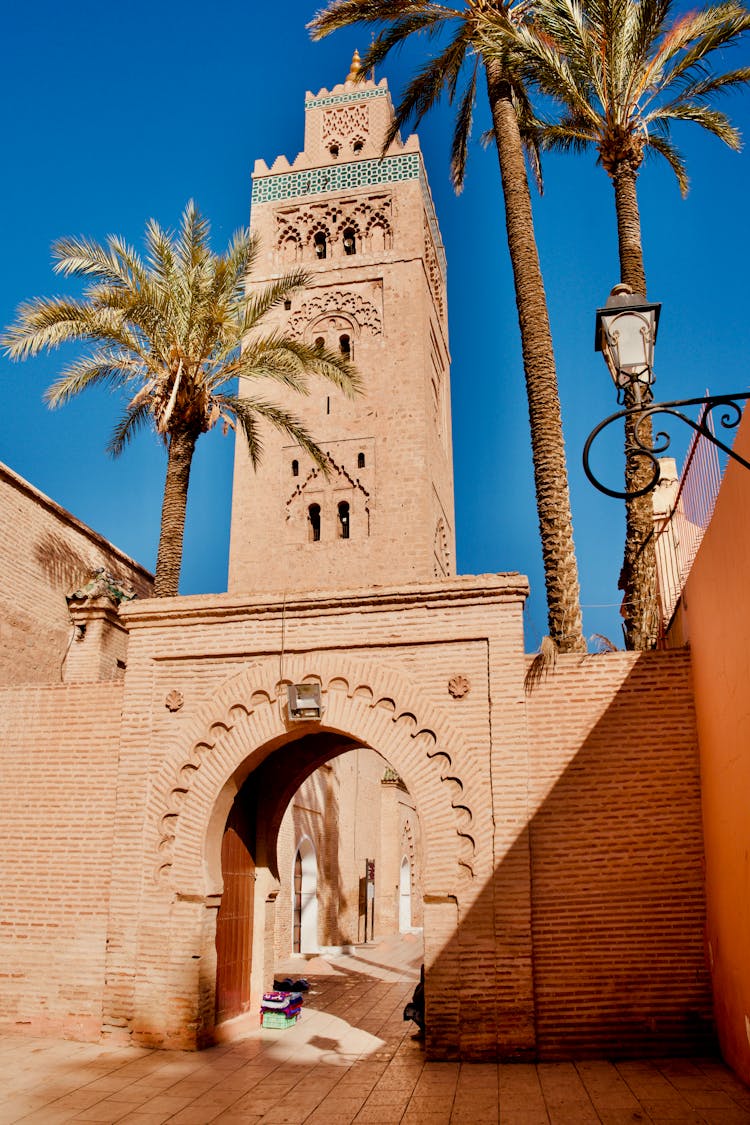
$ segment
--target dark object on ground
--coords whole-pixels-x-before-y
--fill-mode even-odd
[[[420,979],[414,990],[411,1002],[406,1005],[404,1009],[403,1016],[404,1020],[413,1020],[417,1025],[421,1033],[424,1033],[425,1028],[424,1009],[424,964],[422,964],[420,970]]]
[[[290,977],[282,978],[274,978],[274,990],[281,991],[285,991],[304,992],[309,991],[310,986],[309,981],[305,978],[294,980]]]

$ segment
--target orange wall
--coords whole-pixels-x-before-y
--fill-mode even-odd
[[[715,512],[693,567],[683,595],[682,618],[691,646],[697,724],[700,744],[707,883],[708,948],[712,969],[717,1025],[724,1058],[745,1081],[750,1081],[750,587],[750,474],[742,467],[730,462],[720,493]],[[750,461],[750,417],[744,416],[734,445]]]

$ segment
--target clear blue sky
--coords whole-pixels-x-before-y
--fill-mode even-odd
[[[312,45],[304,27],[317,6],[304,0],[274,6],[229,0],[215,7],[188,0],[133,1],[124,7],[85,2],[69,5],[45,1],[12,5],[5,13],[1,83],[3,160],[1,227],[0,321],[6,326],[22,299],[65,291],[65,284],[51,273],[49,246],[59,235],[120,233],[138,246],[148,217],[172,226],[190,196],[212,220],[217,250],[249,218],[250,173],[256,157],[294,156],[302,147],[304,93],[344,80],[354,47],[366,48],[365,35],[342,33]],[[448,179],[450,110],[440,111],[419,129],[448,260],[458,567],[461,574],[519,570],[530,577],[533,592],[527,610],[527,649],[534,650],[547,627],[518,332],[495,150],[479,143],[488,121],[481,107],[463,195],[455,198]],[[745,388],[750,324],[747,312],[748,153],[736,154],[688,124],[674,132],[691,172],[691,192],[684,202],[667,167],[650,161],[640,176],[640,197],[649,297],[664,303],[657,354],[658,398]],[[623,540],[623,505],[596,492],[582,475],[581,452],[586,435],[616,404],[604,365],[593,349],[594,313],[618,278],[612,186],[592,156],[547,159],[544,197],[534,199],[536,227],[555,340],[586,634],[603,633],[621,645],[617,584]],[[2,410],[0,459],[147,566],[154,566],[165,461],[163,449],[145,433],[115,462],[103,449],[119,409],[104,393],[88,394],[54,414],[42,404],[42,391],[54,378],[60,356],[50,355],[18,365],[0,359]],[[225,590],[231,487],[232,441],[213,433],[199,443],[191,484],[182,593]],[[397,95],[425,46],[399,54],[383,72]],[[736,94],[722,104],[750,138],[750,94]],[[727,55],[725,67],[750,64],[749,44]],[[616,487],[621,475],[621,454],[613,446],[609,468]]]

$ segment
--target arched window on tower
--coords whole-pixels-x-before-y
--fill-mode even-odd
[[[293,459],[291,467],[292,467],[292,475],[296,478],[299,474],[299,463],[297,459]]]
[[[339,145],[333,142],[329,147],[329,153],[334,159],[338,158],[339,154]]]
[[[356,240],[354,228],[348,227],[343,232],[343,246],[345,255],[350,256],[356,254]]]
[[[347,359],[351,359],[351,340],[349,334],[342,334],[339,338],[339,348],[341,355]]]
[[[347,539],[350,537],[350,506],[348,502],[343,501],[338,504],[338,538]]]
[[[315,254],[318,260],[326,259],[327,255],[327,241],[325,233],[323,231],[319,231],[315,234],[313,242]]]
[[[325,340],[323,336],[319,336],[315,338],[314,346],[317,350],[321,350],[325,348]]]
[[[362,151],[364,146],[364,142],[360,139],[356,139],[353,144],[353,153],[358,156]]]
[[[364,468],[366,464],[365,452],[359,452],[358,457],[358,468]]]
[[[309,541],[316,542],[320,541],[321,535],[321,512],[320,505],[316,504],[311,504],[308,509],[309,537]]]

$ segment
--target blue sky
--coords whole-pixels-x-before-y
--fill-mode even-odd
[[[62,5],[45,0],[7,10],[0,77],[4,174],[0,215],[0,322],[8,324],[22,299],[66,291],[51,270],[49,244],[61,235],[119,233],[138,246],[148,217],[172,226],[191,196],[211,219],[217,250],[249,218],[250,174],[256,157],[294,156],[302,147],[304,93],[344,80],[354,47],[366,48],[365,35],[347,31],[313,45],[304,27],[316,4],[295,0],[274,7],[233,0],[215,6],[172,0],[114,6],[90,2]],[[488,122],[480,104],[464,194],[456,198],[448,179],[451,110],[442,107],[419,131],[448,260],[458,569],[462,574],[521,570],[533,584],[527,611],[527,649],[534,650],[547,627],[519,341],[496,154],[478,141]],[[673,134],[687,159],[692,189],[684,201],[667,167],[652,160],[642,170],[639,187],[649,298],[663,302],[657,357],[657,398],[745,389],[750,325],[747,314],[748,152],[737,154],[688,124]],[[612,185],[589,155],[547,158],[544,197],[534,199],[536,230],[551,315],[565,431],[586,634],[602,633],[621,645],[618,581],[623,539],[623,505],[596,492],[583,476],[580,454],[588,431],[616,406],[602,358],[593,352],[594,313],[619,277]],[[54,414],[42,404],[42,392],[54,377],[61,357],[53,354],[17,365],[0,358],[1,460],[147,566],[155,562],[165,455],[154,439],[144,434],[115,462],[103,449],[119,408],[105,392],[88,394]],[[232,441],[213,433],[199,443],[191,481],[182,593],[225,590],[231,489]],[[426,44],[402,52],[383,71],[396,98]],[[750,137],[750,94],[737,93],[721,103],[746,137]],[[615,443],[600,464],[616,487],[621,475],[621,453]],[[725,68],[750,64],[750,45],[725,54]],[[675,433],[674,449],[680,454],[689,435]]]

